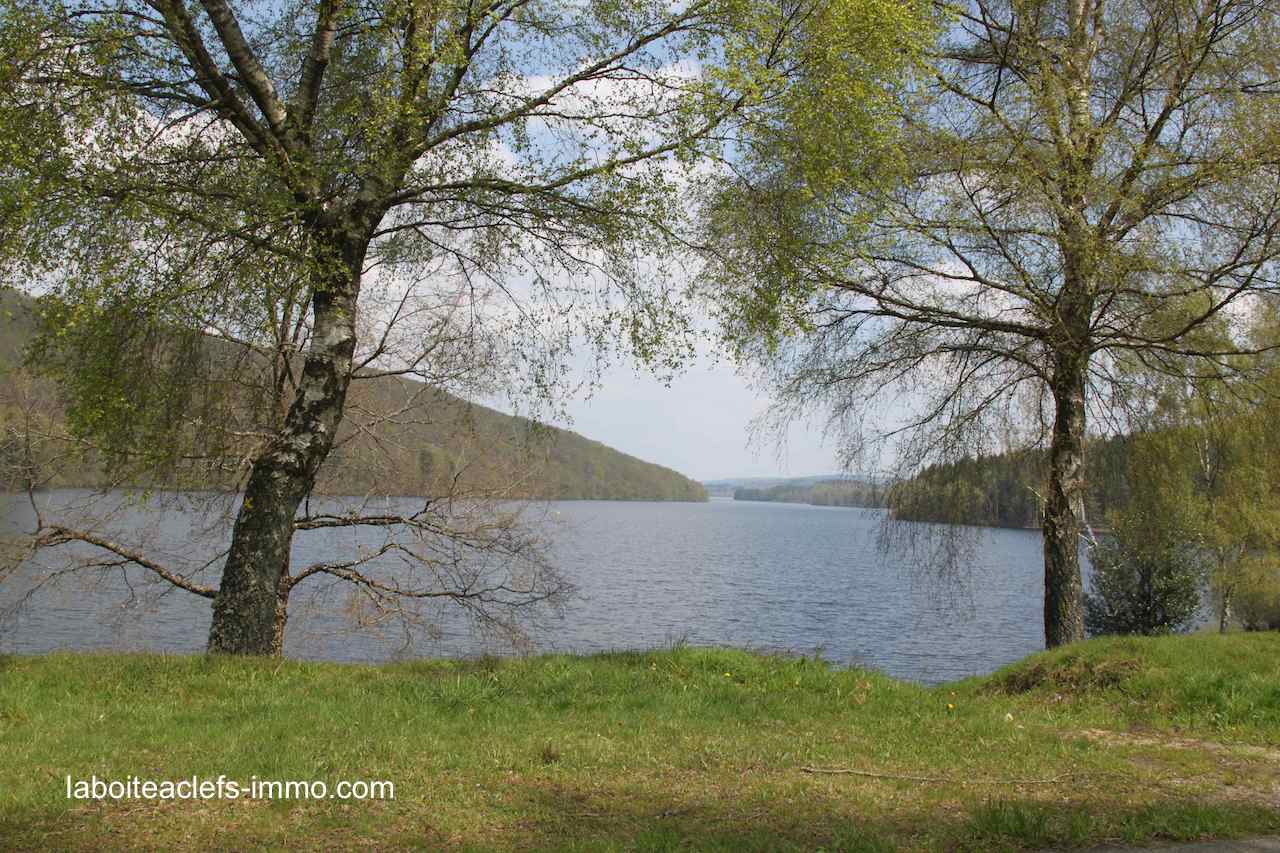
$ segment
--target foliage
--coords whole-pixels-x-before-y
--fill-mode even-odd
[[[1280,412],[1280,400],[1274,396],[1278,374],[1274,374],[1261,395],[1231,400],[1231,389],[1199,388],[1192,400],[1192,418],[1180,434],[1189,446],[1195,488],[1200,504],[1202,542],[1211,555],[1210,585],[1219,611],[1219,626],[1225,630],[1237,606],[1236,597],[1243,593],[1246,624],[1258,618],[1268,594],[1276,589],[1275,567],[1280,561],[1280,444],[1274,427]],[[1227,399],[1213,399],[1215,391]]]
[[[1085,443],[1093,432],[1123,432],[1135,382],[1122,366],[1134,362],[1171,377],[1235,375],[1245,369],[1238,356],[1261,349],[1228,322],[1227,307],[1273,291],[1280,266],[1275,65],[1276,7],[1247,0],[1106,0],[1076,2],[977,0],[955,6],[928,58],[934,69],[897,93],[895,155],[833,133],[812,153],[826,163],[854,165],[826,172],[801,156],[750,162],[724,179],[704,204],[707,294],[717,309],[725,339],[777,394],[777,421],[816,407],[828,413],[846,459],[888,449],[905,479],[929,466],[1026,447],[1047,450],[1041,519],[1046,545],[1046,641],[1053,644],[1081,638],[1079,542],[1084,527]],[[810,127],[799,121],[761,132],[775,153],[777,138],[803,140]],[[834,104],[829,124],[840,126],[845,116]],[[955,500],[980,496],[958,485]]]
[[[1235,596],[1234,612],[1246,630],[1280,630],[1280,567],[1273,555],[1268,559],[1255,559],[1248,562],[1239,573]]]
[[[1014,527],[1035,527],[1040,523],[1044,455],[1006,454],[976,458],[970,458],[929,466],[909,480],[894,485],[888,496],[894,519]]]
[[[456,393],[506,393],[541,406],[563,392],[563,359],[569,346],[624,349],[666,372],[687,355],[685,307],[669,285],[673,235],[685,207],[678,194],[699,158],[718,156],[740,120],[762,127],[801,90],[837,78],[841,105],[862,117],[858,130],[874,130],[881,85],[901,63],[902,37],[916,25],[911,8],[889,0],[802,3],[788,9],[742,0],[707,0],[677,9],[647,0],[586,4],[552,2],[400,3],[362,12],[340,3],[252,4],[237,14],[223,2],[193,13],[168,2],[161,11],[127,0],[100,7],[8,0],[0,32],[8,48],[0,137],[9,150],[0,199],[9,215],[0,252],[17,282],[45,294],[43,369],[59,377],[75,432],[134,468],[193,455],[253,456],[258,449],[244,436],[277,432],[296,389],[287,363],[312,343],[317,284],[346,263],[334,241],[350,238],[361,244],[358,353],[363,364],[404,371]],[[212,365],[193,335],[211,330],[261,351],[267,363]],[[251,379],[257,396],[246,405],[242,392]],[[227,417],[249,409],[257,419]]]
[[[1034,528],[1040,525],[1048,466],[1047,456],[1043,450],[1024,450],[961,459],[927,466],[915,476],[894,485],[887,498],[895,520],[919,521],[1018,528]],[[1125,467],[1129,440],[1123,436],[1093,440],[1086,451],[1086,475],[1085,514],[1095,528],[1102,527],[1109,512],[1126,505],[1129,488]]]
[[[600,359],[619,350],[668,373],[690,353],[692,322],[675,285],[686,205],[681,197],[701,161],[726,155],[743,125],[765,126],[790,94],[836,78],[842,105],[875,121],[883,82],[901,63],[899,33],[915,20],[896,0],[772,3],[739,0],[562,2],[558,0],[411,0],[371,5],[332,0],[226,2],[2,0],[0,38],[7,59],[0,92],[0,172],[0,266],[27,291],[40,292],[44,322],[38,365],[58,379],[70,428],[118,473],[188,468],[231,476],[243,490],[218,590],[201,590],[214,600],[210,649],[263,655],[282,648],[295,519],[332,453],[358,456],[341,436],[344,421],[363,434],[388,421],[421,420],[424,400],[369,413],[353,387],[391,375],[421,379],[420,394],[509,395],[550,407],[565,393],[569,349],[589,345]],[[446,595],[429,560],[419,560],[424,582],[409,598]],[[348,566],[329,574],[372,591],[371,579]],[[410,460],[419,472],[446,469],[429,451]],[[89,532],[51,524],[54,545]],[[397,522],[375,514],[344,523],[379,526]]]
[[[705,500],[701,485],[671,470],[626,455],[577,434],[477,405],[439,390],[426,395],[412,380],[388,375],[359,385],[352,397],[364,413],[410,410],[397,419],[380,419],[364,429],[356,429],[357,418],[347,420],[334,453],[318,479],[313,493],[327,495],[373,494],[439,496],[450,494],[455,479],[464,490],[499,490],[513,498],[568,499]],[[0,300],[4,312],[9,350],[0,355],[0,487],[19,490],[30,477],[38,487],[179,486],[197,490],[235,489],[235,471],[188,467],[179,481],[150,464],[122,466],[120,454],[90,452],[67,428],[55,386],[22,366],[21,353],[33,336],[32,302],[12,292]],[[160,394],[156,410],[144,409],[143,417],[162,417],[170,398]],[[249,420],[253,414],[232,409],[224,416]],[[103,458],[115,461],[114,470],[104,470]]]
[[[1180,632],[1188,629],[1199,611],[1204,567],[1194,545],[1167,536],[1136,518],[1126,518],[1089,551],[1092,564],[1091,588],[1085,597],[1085,625],[1091,635],[1116,634],[1154,635]]]
[[[1163,547],[1175,556],[1145,561],[1113,543],[1105,543],[1097,556],[1110,564],[1129,562],[1129,569],[1112,569],[1130,585],[1137,585],[1143,572],[1159,572],[1157,563],[1178,564],[1193,552],[1200,555],[1212,603],[1218,608],[1219,624],[1225,628],[1234,616],[1247,628],[1276,625],[1275,604],[1280,578],[1275,569],[1280,551],[1280,452],[1272,426],[1279,413],[1273,373],[1259,382],[1231,383],[1204,377],[1190,384],[1156,381],[1145,429],[1132,435],[1091,441],[1087,448],[1087,515],[1101,532],[1110,521],[1139,531],[1129,535],[1137,548]],[[890,506],[898,519],[1006,526],[1035,526],[1046,463],[1042,452],[1000,454],[930,466],[915,477],[896,485],[890,493]]]
[[[1127,476],[1130,494],[1127,504],[1110,514],[1111,533],[1092,546],[1090,554],[1094,569],[1085,603],[1085,624],[1091,634],[1120,633],[1154,634],[1179,632],[1188,628],[1200,610],[1202,588],[1209,565],[1202,538],[1203,512],[1192,482],[1186,475],[1186,459],[1176,454],[1176,432],[1166,431],[1135,436],[1128,441]]]
[[[1280,414],[1280,374],[1270,354],[1257,360],[1261,378],[1251,382],[1233,381],[1219,377],[1200,377],[1186,383],[1154,382],[1151,391],[1156,397],[1150,427],[1137,447],[1143,451],[1131,459],[1132,501],[1150,507],[1157,515],[1181,514],[1190,519],[1182,538],[1193,543],[1205,553],[1208,583],[1220,630],[1229,628],[1239,595],[1248,588],[1252,605],[1266,600],[1271,569],[1280,559],[1280,443],[1274,425]],[[1275,327],[1268,302],[1261,302],[1252,317],[1252,336],[1262,344]]]

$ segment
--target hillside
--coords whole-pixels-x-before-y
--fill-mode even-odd
[[[895,517],[904,520],[1019,528],[1031,528],[1040,526],[1040,499],[1047,468],[1047,457],[1044,451],[1034,450],[963,459],[945,464],[930,466],[915,477],[896,484],[889,489],[887,502]],[[1127,486],[1124,475],[1126,443],[1124,437],[1090,441],[1086,449],[1086,516],[1096,524],[1102,524],[1107,513],[1127,501]]]
[[[427,495],[444,493],[455,480],[465,489],[496,489],[513,498],[706,501],[702,486],[670,469],[627,455],[576,433],[506,414],[396,376],[354,382],[349,398],[349,412],[338,442],[317,483],[318,493]],[[31,300],[11,290],[0,290],[0,370],[8,374],[3,385],[11,391],[26,382],[56,410],[53,387],[18,366],[22,351],[32,336]],[[90,463],[67,467],[54,481],[54,486],[97,486],[102,476]],[[203,480],[183,482],[187,488],[223,488],[234,484],[233,478],[208,473]],[[0,425],[19,416],[14,394],[0,391]],[[393,421],[380,421],[375,414],[407,410]],[[354,412],[365,413],[368,424],[360,424]]]

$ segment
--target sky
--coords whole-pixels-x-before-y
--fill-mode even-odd
[[[833,446],[823,440],[820,419],[794,426],[782,448],[774,437],[752,440],[751,421],[768,408],[768,397],[755,391],[745,377],[737,374],[731,364],[716,362],[705,352],[671,381],[670,386],[627,363],[613,365],[604,376],[600,387],[589,399],[575,399],[567,408],[573,422],[557,424],[641,459],[663,465],[698,480],[745,477],[801,476],[832,473],[839,471]]]

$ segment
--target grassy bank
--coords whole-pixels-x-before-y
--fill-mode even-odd
[[[811,661],[691,648],[581,658],[552,656],[513,661],[425,662],[376,667],[152,656],[64,656],[0,658],[0,848],[63,849],[169,848],[198,849],[304,848],[623,849],[1014,849],[1115,840],[1134,842],[1280,832],[1280,634],[1095,641],[1031,658],[990,677],[928,689],[862,671],[837,671]],[[392,780],[395,801],[67,801],[65,775],[111,779],[250,778],[289,780]]]

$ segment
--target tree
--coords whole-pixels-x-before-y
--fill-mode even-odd
[[[1092,591],[1085,596],[1085,624],[1090,635],[1117,634],[1157,635],[1185,631],[1199,610],[1202,572],[1193,548],[1161,539],[1149,542],[1154,532],[1136,525],[1118,527],[1090,550],[1093,568]]]
[[[786,147],[794,136],[812,131],[804,116],[759,130],[735,174],[709,194],[705,212],[706,277],[728,338],[743,358],[762,367],[785,412],[817,405],[828,409],[850,455],[877,438],[893,438],[904,474],[935,462],[1028,444],[1048,446],[1043,498],[1045,642],[1051,647],[1083,638],[1079,545],[1084,531],[1084,449],[1089,431],[1122,431],[1129,389],[1119,364],[1133,361],[1176,376],[1228,375],[1241,369],[1232,357],[1255,348],[1240,335],[1202,337],[1200,331],[1251,295],[1275,289],[1280,227],[1274,40],[1277,6],[1251,0],[971,0],[956,7],[934,55],[936,74],[924,74],[899,97],[899,135],[885,145],[846,146],[840,133],[816,129],[817,141],[792,154]],[[895,410],[884,401],[896,399],[901,415],[885,427],[862,428],[869,416]]]
[[[1085,625],[1090,634],[1164,634],[1186,629],[1198,613],[1208,562],[1204,548],[1202,504],[1191,477],[1187,449],[1170,429],[1143,433],[1130,438],[1127,470],[1130,499],[1123,508],[1109,513],[1110,532],[1091,546],[1092,590],[1084,599]]]
[[[314,525],[423,527],[421,516],[297,517],[348,413],[352,379],[397,373],[469,389],[512,386],[541,393],[557,384],[565,341],[622,339],[635,354],[663,366],[678,359],[681,316],[662,275],[678,215],[679,174],[719,147],[738,119],[783,92],[800,46],[822,43],[850,53],[864,46],[838,40],[857,31],[821,29],[830,20],[889,25],[903,15],[885,0],[773,5],[738,0],[559,2],[536,0],[428,0],[256,2],[141,0],[65,4],[10,0],[3,6],[4,84],[0,147],[15,154],[0,171],[3,250],[10,270],[46,295],[44,363],[58,376],[76,432],[121,465],[177,468],[185,460],[243,460],[243,492],[217,590],[186,588],[213,598],[212,652],[279,653],[292,575],[288,561],[294,531]],[[876,73],[892,64],[892,28],[865,49],[866,65]],[[219,419],[247,396],[257,422],[225,424]],[[317,568],[384,595],[352,566]],[[540,600],[548,589],[513,584],[490,594]],[[161,568],[130,549],[117,548],[111,558]],[[425,533],[468,542],[449,528],[429,525]],[[241,347],[214,346],[210,332]]]
[[[1219,631],[1227,631],[1238,592],[1266,577],[1264,566],[1273,565],[1280,552],[1280,449],[1273,425],[1280,412],[1277,381],[1280,377],[1270,359],[1263,359],[1264,377],[1249,384],[1208,377],[1178,383],[1153,377],[1151,392],[1157,397],[1129,465],[1131,505],[1152,506],[1159,494],[1184,493],[1191,510],[1181,538],[1203,551],[1206,560],[1208,584],[1216,610]],[[1266,310],[1259,310],[1252,319],[1252,338],[1265,345],[1269,327]],[[1168,530],[1165,538],[1178,539],[1177,530]],[[1160,507],[1149,514],[1166,515]]]
[[[1252,560],[1247,562],[1242,572],[1237,576],[1239,581],[1235,588],[1235,612],[1246,630],[1280,630],[1280,568],[1273,558],[1268,560]]]
[[[1227,632],[1237,592],[1247,584],[1255,563],[1273,561],[1280,552],[1280,482],[1273,425],[1278,406],[1272,398],[1243,404],[1229,395],[1229,389],[1216,389],[1201,382],[1189,402],[1191,419],[1179,433],[1194,452],[1191,471],[1201,502],[1201,541],[1210,558],[1209,582],[1216,606],[1219,632]]]

